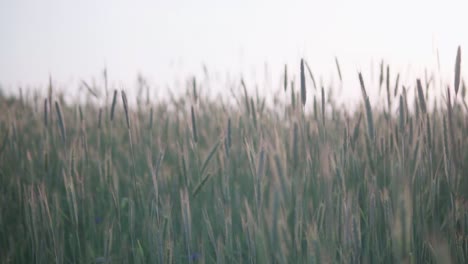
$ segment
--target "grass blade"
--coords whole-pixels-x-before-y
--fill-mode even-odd
[[[210,161],[213,157],[217,150],[220,143],[220,141],[217,141],[217,142],[212,148],[210,152],[207,157],[203,163],[202,167],[201,168],[201,175],[203,175]]]
[[[195,198],[197,196],[201,189],[210,177],[211,175],[209,172],[202,180],[194,189],[192,193],[192,197]]]
[[[335,62],[337,69],[338,74],[340,82],[342,83],[343,79],[342,81],[342,76],[339,62],[337,57],[335,57]]]
[[[317,87],[315,79],[312,73],[311,68],[310,68],[308,63],[306,62],[305,61],[305,65],[308,71],[310,77],[313,83],[313,86],[316,91],[317,89]]]

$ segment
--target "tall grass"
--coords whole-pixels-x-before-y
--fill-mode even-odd
[[[94,104],[68,105],[60,99],[60,92],[51,85],[42,111],[36,112],[33,107],[37,102],[1,97],[0,134],[0,263],[468,263],[468,128],[465,98],[458,95],[461,61],[460,49],[456,58],[455,86],[448,88],[445,103],[433,108],[429,107],[420,79],[405,84],[398,73],[391,80],[388,65],[386,73],[386,109],[374,107],[366,91],[384,83],[383,61],[379,83],[365,85],[365,75],[358,73],[364,102],[353,114],[339,107],[331,96],[325,101],[324,85],[318,90],[309,64],[304,59],[296,69],[300,76],[300,91],[294,90],[294,67],[285,66],[279,97],[290,98],[289,103],[279,103],[273,107],[264,104],[264,99],[250,95],[242,79],[235,84],[241,92],[234,95],[238,105],[225,104],[223,100],[211,100],[202,93],[203,82],[194,79],[185,96],[133,108],[122,90],[123,111],[118,107],[116,89],[111,103],[100,107]],[[313,112],[295,109],[300,95],[301,105],[312,104],[306,98],[307,93],[314,95]],[[418,94],[412,109],[407,96],[409,90]],[[336,58],[338,77],[342,82],[342,71]],[[396,99],[399,103],[396,112],[390,105]],[[106,73],[102,89],[108,90]],[[321,96],[321,107],[317,105],[316,96]],[[429,81],[434,89],[445,89]],[[102,111],[111,115],[102,119]],[[309,78],[313,85],[305,86]]]

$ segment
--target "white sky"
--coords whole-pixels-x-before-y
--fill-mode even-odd
[[[358,90],[356,73],[360,68],[370,81],[370,65],[373,60],[376,70],[381,57],[391,64],[393,77],[397,69],[406,73],[409,64],[414,74],[422,77],[423,67],[436,68],[436,47],[440,53],[441,65],[447,81],[451,81],[457,45],[468,47],[468,29],[466,25],[467,1],[398,0],[390,1],[355,0],[299,1],[285,1],[273,0],[265,1],[243,0],[232,1],[210,0],[128,1],[118,0],[83,0],[77,1],[55,0],[0,0],[0,83],[7,87],[32,84],[46,85],[49,74],[64,85],[76,87],[80,79],[88,80],[99,75],[107,65],[110,80],[133,85],[139,71],[153,83],[163,85],[182,76],[201,73],[204,62],[209,70],[238,76],[242,73],[252,77],[252,71],[258,79],[263,79],[265,62],[273,74],[275,83],[279,82],[284,64],[288,63],[292,71],[299,71],[299,60],[302,56],[308,61],[316,75],[321,75],[327,83],[332,77],[337,78],[334,57],[339,58],[346,86],[343,96],[351,98]]]

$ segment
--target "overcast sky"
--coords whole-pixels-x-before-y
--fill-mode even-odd
[[[99,75],[105,65],[109,72],[109,78],[115,81],[130,84],[134,82],[139,71],[153,82],[163,84],[191,73],[196,74],[201,72],[203,62],[211,71],[228,72],[234,76],[254,73],[262,79],[265,63],[279,81],[281,68],[286,62],[297,72],[301,56],[307,59],[316,75],[321,75],[327,82],[335,72],[334,56],[339,58],[345,80],[349,80],[350,89],[345,89],[344,96],[355,94],[356,72],[362,70],[369,73],[371,60],[377,65],[382,57],[393,66],[392,71],[406,71],[411,63],[412,74],[422,74],[423,67],[436,68],[436,49],[439,49],[442,69],[449,79],[453,71],[457,45],[468,47],[468,32],[466,26],[467,5],[462,1],[401,0],[387,1],[357,0],[293,1],[270,0],[266,1],[244,0],[229,1],[215,0],[126,1],[112,0],[83,0],[77,1],[55,0],[0,0],[0,84],[11,87],[29,84],[46,84],[49,74],[60,83],[73,85],[81,79],[88,80]]]

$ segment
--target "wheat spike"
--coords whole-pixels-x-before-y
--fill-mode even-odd
[[[59,125],[60,132],[62,139],[62,140],[65,144],[66,137],[66,133],[65,126],[61,110],[60,106],[58,102],[59,101],[55,101],[55,106],[56,108]]]
[[[130,129],[130,125],[129,114],[128,104],[127,97],[125,91],[122,90],[121,93],[121,95],[123,103],[124,109],[126,120],[127,128]]]
[[[114,117],[115,108],[117,101],[117,92],[118,94],[117,90],[114,90],[113,100],[112,103],[111,107],[110,120],[112,121]]]
[[[287,64],[285,64],[284,71],[284,91],[287,91],[288,79]]]
[[[306,100],[306,85],[305,80],[304,63],[304,59],[301,59],[300,69],[300,73],[301,89],[301,97],[302,105],[305,106]]]
[[[427,110],[424,95],[424,91],[423,93],[421,81],[420,79],[417,79],[417,87],[419,100],[419,104],[422,112],[424,113],[422,114],[426,114]]]
[[[455,96],[457,96],[460,84],[461,65],[461,47],[459,46],[457,51],[455,67],[455,75],[454,84],[455,92]]]
[[[191,113],[192,127],[193,139],[196,144],[198,141],[197,127],[196,122],[194,108],[195,107],[191,106]]]

